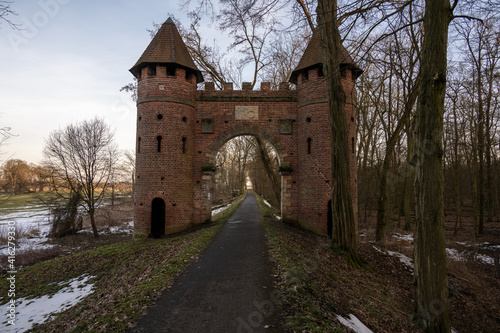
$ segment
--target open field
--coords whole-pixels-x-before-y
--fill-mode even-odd
[[[19,306],[25,316],[40,311],[40,308],[57,308],[60,314],[51,316],[53,320],[34,327],[34,332],[60,331],[91,332],[125,331],[154,300],[157,295],[171,284],[174,278],[181,270],[198,256],[225,221],[227,221],[244,197],[242,197],[230,207],[217,215],[217,221],[199,226],[185,232],[160,239],[145,239],[138,241],[132,241],[131,234],[114,234],[104,233],[96,240],[89,232],[59,239],[60,243],[72,248],[72,253],[49,260],[44,260],[21,269],[16,276],[16,298],[22,302]],[[64,296],[83,288],[88,292],[75,296],[80,301],[70,307],[54,304]],[[5,304],[8,300],[6,296],[9,285],[5,274],[0,276],[0,303]],[[25,321],[26,328],[30,327],[33,322]],[[39,323],[48,317],[38,316]],[[0,329],[8,323],[0,321]]]

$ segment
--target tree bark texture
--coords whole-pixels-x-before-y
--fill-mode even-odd
[[[352,197],[350,187],[350,171],[348,137],[345,106],[346,97],[341,83],[340,64],[341,42],[337,19],[337,0],[320,0],[317,7],[318,25],[322,42],[323,62],[323,70],[325,75],[328,95],[329,117],[331,129],[332,163],[332,216],[333,220],[332,245],[348,252],[356,257],[356,243],[357,239]]]
[[[416,166],[415,181],[416,221],[414,258],[415,300],[415,319],[418,325],[426,332],[450,332],[451,328],[449,315],[448,284],[446,269],[446,260],[444,230],[444,207],[443,190],[444,186],[443,163],[443,127],[444,101],[446,85],[448,28],[452,15],[449,0],[426,0],[426,5],[424,21],[424,38],[421,63],[421,84],[417,108],[414,149]]]

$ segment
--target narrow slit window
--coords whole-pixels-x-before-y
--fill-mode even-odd
[[[355,149],[355,142],[354,138],[351,139],[352,143],[352,152],[354,155]]]
[[[312,140],[313,139],[309,138],[307,140],[307,154],[311,154],[311,144]]]
[[[182,151],[184,155],[186,152],[186,139],[184,136],[182,139]]]
[[[140,153],[141,145],[141,137],[138,137],[137,146],[137,153]]]
[[[167,65],[167,76],[175,76],[176,67],[173,65]]]
[[[162,136],[157,136],[157,152],[161,152],[161,146]]]

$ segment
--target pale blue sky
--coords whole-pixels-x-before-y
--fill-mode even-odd
[[[120,87],[132,81],[133,77],[128,71],[135,63],[149,43],[150,37],[146,29],[152,28],[152,22],[160,23],[168,19],[168,13],[173,13],[179,20],[185,18],[185,14],[180,12],[176,1],[158,0],[125,1],[111,0],[101,1],[93,0],[14,0],[12,7],[19,15],[11,19],[24,25],[26,30],[14,31],[4,22],[0,27],[0,127],[12,127],[12,133],[17,135],[1,148],[0,163],[9,158],[16,158],[35,163],[41,162],[43,145],[50,132],[68,124],[100,116],[115,130],[115,137],[121,149],[134,149],[136,109],[128,94],[119,91]]]

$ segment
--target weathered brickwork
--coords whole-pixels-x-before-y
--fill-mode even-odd
[[[242,90],[234,90],[232,83],[226,84],[223,90],[215,90],[213,83],[205,83],[205,90],[196,90],[197,84],[202,78],[185,54],[176,53],[170,58],[182,58],[185,63],[177,64],[170,60],[160,61],[162,54],[156,56],[154,46],[160,43],[169,43],[173,40],[178,42],[178,37],[161,36],[155,39],[132,70],[138,81],[136,152],[135,221],[134,232],[137,237],[150,235],[152,224],[165,223],[165,233],[174,233],[211,219],[211,190],[213,186],[213,172],[209,168],[214,165],[217,152],[228,140],[240,135],[254,135],[266,140],[273,145],[279,155],[280,166],[290,166],[292,171],[281,174],[282,192],[281,214],[283,218],[319,234],[327,234],[328,203],[331,197],[331,143],[325,80],[321,72],[321,64],[310,66],[295,73],[296,89],[291,89],[288,83],[281,84],[278,90],[272,90],[269,82],[263,82],[259,90],[251,90],[251,85],[244,82]],[[351,167],[351,190],[356,208],[357,198],[355,147],[355,132],[354,81],[357,75],[348,69],[342,80],[347,99],[346,107],[351,151],[348,157]],[[156,197],[165,201],[165,212],[152,212],[152,202]],[[147,61],[151,53],[157,57],[154,64]],[[173,44],[163,49],[181,47]]]

